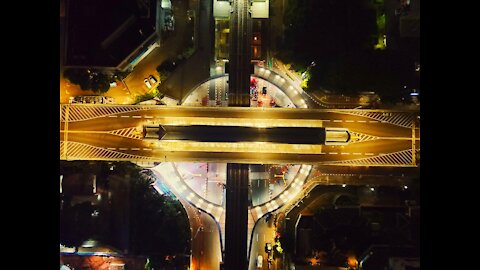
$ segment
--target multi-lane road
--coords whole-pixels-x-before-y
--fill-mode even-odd
[[[229,105],[246,107],[250,105],[250,97],[249,93],[250,75],[251,73],[249,69],[251,59],[250,54],[251,46],[251,23],[249,11],[250,5],[249,0],[235,0],[232,4],[232,15],[230,21],[229,58],[229,64],[230,68],[229,73]]]
[[[128,106],[106,105],[71,105],[61,104],[60,109],[60,131],[61,149],[60,158],[67,160],[122,160],[145,161],[207,161],[249,163],[299,163],[372,166],[417,166],[416,157],[420,148],[420,132],[417,111],[404,112],[372,110],[331,110],[275,108],[274,109],[221,107],[214,108],[200,107]],[[169,126],[208,125],[268,127],[331,127],[348,129],[352,136],[348,145],[313,145],[243,142],[238,143],[181,141],[173,140],[143,140],[143,125],[165,125]]]

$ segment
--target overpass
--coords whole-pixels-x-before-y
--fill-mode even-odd
[[[228,107],[179,107],[125,105],[60,104],[60,160],[101,160],[145,162],[192,161],[222,162],[252,164],[258,163],[267,164],[287,163],[329,165],[416,167],[420,146],[419,111],[413,111],[328,109],[256,108]],[[265,141],[259,142],[240,142],[179,140],[174,137],[163,140],[143,139],[143,126],[162,125],[173,128],[178,127],[199,126],[271,128],[303,129],[308,128],[345,128],[352,136],[346,145],[302,144],[295,144]],[[285,132],[284,141],[295,141]]]

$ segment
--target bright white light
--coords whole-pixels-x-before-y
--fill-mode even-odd
[[[372,191],[376,190],[372,187],[369,189]]]
[[[259,70],[261,72],[262,72],[266,70],[262,67],[260,67]]]
[[[408,189],[408,186],[406,185],[404,185],[404,189]]]
[[[346,186],[346,184],[342,184],[342,187],[345,188]]]

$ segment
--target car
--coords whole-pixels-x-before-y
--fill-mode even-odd
[[[262,268],[263,262],[263,257],[262,255],[258,255],[256,263],[256,267],[258,268]]]
[[[152,75],[151,74],[148,78],[151,84],[154,85],[158,82],[157,81],[156,78]]]
[[[272,249],[272,247],[271,243],[266,243],[265,246],[265,251],[266,253],[270,253]]]
[[[149,81],[148,79],[144,79],[144,82],[148,89],[151,89],[152,87],[152,86]]]

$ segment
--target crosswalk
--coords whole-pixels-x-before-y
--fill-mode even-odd
[[[108,133],[118,136],[128,138],[140,140],[144,139],[143,138],[142,133],[138,131],[136,127],[129,127],[131,128],[127,128],[110,131]]]
[[[70,142],[60,141],[60,158],[63,160],[105,160],[128,161],[143,161],[154,160],[153,158],[145,156],[136,155],[120,152],[106,148],[98,147],[87,144],[77,142],[69,141]]]
[[[63,122],[70,122],[83,121],[112,115],[143,110],[148,110],[152,108],[147,106],[131,105],[100,105],[94,106],[86,104],[61,104],[60,113],[60,121]]]
[[[412,149],[405,150],[387,154],[380,154],[375,156],[364,158],[355,159],[338,161],[329,161],[322,164],[329,165],[346,165],[369,166],[383,166],[406,167],[414,167],[418,165],[413,163],[414,161],[412,154]],[[416,156],[420,153],[418,148],[415,152]]]
[[[379,121],[384,122],[403,127],[408,128],[412,127],[416,118],[417,114],[413,112],[379,112],[375,111],[355,110],[336,110],[335,112],[365,117]]]

